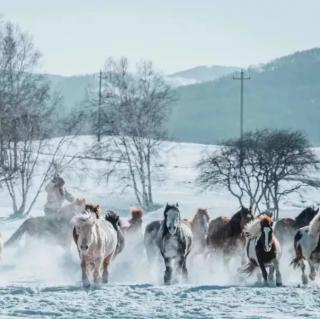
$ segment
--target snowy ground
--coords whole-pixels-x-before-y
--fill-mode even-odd
[[[233,259],[227,265],[218,257],[210,262],[197,258],[190,266],[190,282],[186,285],[177,284],[169,287],[161,285],[163,272],[162,268],[157,269],[151,268],[147,262],[143,248],[139,247],[134,251],[129,247],[112,266],[110,276],[110,284],[85,291],[81,288],[78,258],[74,247],[69,255],[59,248],[51,246],[47,243],[31,241],[27,243],[22,242],[18,247],[5,251],[0,266],[0,318],[166,318],[296,318],[301,317],[320,318],[320,296],[318,292],[319,282],[300,289],[300,273],[289,268],[290,249],[285,247],[281,267],[285,288],[272,288],[259,287],[254,279],[241,278],[237,272],[239,260]],[[208,207],[211,217],[230,215],[238,209],[238,203],[223,190],[203,192],[193,183],[196,176],[195,164],[203,152],[213,149],[214,146],[166,143],[161,159],[162,166],[157,169],[154,196],[159,204],[163,205],[167,202],[178,202],[184,217],[191,217],[198,207]],[[134,197],[128,190],[124,191],[113,182],[108,185],[103,183],[97,184],[96,177],[101,174],[103,163],[87,162],[88,171],[78,167],[65,174],[68,189],[76,195],[100,204],[104,209],[111,208],[118,210],[125,218],[128,214],[128,208],[135,205]],[[306,205],[313,204],[318,205],[319,197],[316,190],[304,191],[303,196],[293,195],[283,202],[281,212],[283,216],[296,216]],[[0,231],[6,239],[23,221],[4,222],[0,221]],[[7,216],[10,212],[10,202],[4,190],[0,190],[1,216]],[[90,137],[82,137],[70,150],[75,153],[91,142]],[[32,215],[41,215],[46,195],[42,193],[34,208]],[[147,214],[145,222],[162,217],[162,207],[158,210]]]

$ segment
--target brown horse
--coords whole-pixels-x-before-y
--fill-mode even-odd
[[[314,207],[307,207],[294,219],[288,218],[284,218],[277,221],[274,228],[274,232],[280,243],[284,243],[286,240],[291,244],[295,234],[297,230],[305,226],[309,225],[309,224],[315,215],[319,212],[319,208],[317,209],[312,208]]]
[[[268,285],[273,282],[274,271],[276,271],[276,285],[281,287],[282,281],[279,266],[279,260],[281,256],[281,251],[279,243],[273,232],[273,221],[268,215],[263,214],[245,226],[245,233],[248,238],[246,248],[247,256],[250,262],[241,270],[251,275],[257,267],[260,267],[263,277],[265,285]],[[269,267],[269,276],[266,270],[266,267]]]
[[[221,251],[225,255],[229,255],[233,253],[238,250],[239,246],[244,246],[245,242],[245,239],[242,232],[246,224],[254,218],[250,210],[242,206],[239,211],[230,218],[223,217],[219,217],[210,221],[207,239],[207,244],[209,251],[216,250]]]
[[[209,224],[210,216],[209,218],[208,210],[203,208],[199,208],[191,221],[186,220],[186,219],[182,221],[185,223],[191,228],[193,236],[193,241],[191,251],[191,256],[195,256],[204,253],[206,249],[206,244],[208,232]]]

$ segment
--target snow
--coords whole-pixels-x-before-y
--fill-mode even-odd
[[[164,286],[162,282],[163,266],[151,267],[148,263],[142,246],[127,243],[127,248],[111,266],[109,284],[87,290],[82,289],[79,262],[75,246],[68,253],[47,243],[32,240],[23,242],[13,249],[5,249],[3,258],[0,262],[0,318],[178,318],[278,318],[319,317],[320,296],[318,290],[320,284],[318,280],[300,289],[301,273],[289,267],[291,256],[291,247],[283,247],[284,256],[279,262],[285,287],[262,287],[257,284],[255,276],[248,278],[241,277],[237,271],[240,264],[239,257],[227,261],[216,255],[213,260],[195,259],[189,265],[189,284],[178,283],[171,286]],[[230,216],[238,209],[238,202],[222,189],[211,191],[202,191],[195,183],[196,172],[195,165],[204,153],[216,149],[216,146],[194,144],[165,142],[158,160],[154,185],[154,197],[159,204],[179,202],[183,217],[191,217],[198,207],[207,207],[212,218],[223,215]],[[103,209],[111,208],[117,210],[125,219],[129,214],[129,208],[136,205],[134,197],[128,189],[123,190],[117,183],[116,178],[112,178],[109,184],[97,182],[105,163],[86,160],[71,169],[64,175],[68,189],[77,196],[86,198],[90,201],[101,204]],[[301,195],[293,194],[282,203],[280,216],[294,216],[309,204],[319,204],[317,190],[306,190]],[[86,146],[92,144],[92,136],[83,136],[67,148],[70,154],[80,153]],[[23,221],[8,221],[0,220],[0,231],[6,240]],[[1,217],[7,216],[11,211],[10,201],[4,189],[0,189]],[[46,196],[42,192],[32,212],[32,216],[41,215]],[[146,214],[145,223],[162,217],[163,207]],[[320,149],[314,149],[319,156]]]

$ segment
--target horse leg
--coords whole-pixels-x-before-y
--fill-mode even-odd
[[[164,277],[164,282],[166,285],[170,285],[171,284],[173,268],[172,270],[172,258],[164,257],[165,267],[166,267]]]
[[[94,270],[93,275],[94,283],[98,284],[101,283],[102,279],[101,273],[102,263],[102,258],[97,258],[94,263]]]
[[[108,267],[109,267],[112,256],[113,255],[110,255],[106,257],[103,262],[103,273],[102,277],[103,283],[108,283],[109,274]]]
[[[316,276],[316,269],[314,263],[310,260],[308,261],[310,269],[310,273],[309,276],[310,280],[314,281]]]
[[[275,267],[276,275],[276,286],[282,286],[282,277],[280,272],[279,261],[276,257],[273,263],[274,269]]]
[[[299,262],[302,273],[302,282],[304,285],[308,284],[308,279],[305,273],[305,271],[306,267],[304,262],[303,259],[300,259]]]
[[[270,265],[269,268],[268,282],[269,281],[271,284],[274,280],[274,272],[275,268],[274,265]]]
[[[186,256],[181,256],[178,262],[179,271],[180,271],[183,277],[184,281],[187,281],[188,279],[188,271],[186,265]]]
[[[82,259],[81,262],[82,278],[83,285],[85,288],[89,288],[90,286],[90,282],[88,278],[88,266],[86,261],[84,260],[86,259]]]
[[[261,270],[265,285],[268,285],[268,275],[266,269],[266,268],[263,261],[261,261],[258,257],[258,262]]]

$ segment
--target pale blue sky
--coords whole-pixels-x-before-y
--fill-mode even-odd
[[[246,66],[263,62],[299,50],[320,46],[320,0],[157,0],[4,0],[0,0],[0,12],[5,19],[15,22],[32,36],[36,45],[43,54],[42,71],[67,75],[94,72],[98,70],[108,56],[128,56],[133,62],[145,58],[154,61],[157,67],[165,72],[172,72],[198,65],[225,65]]]

